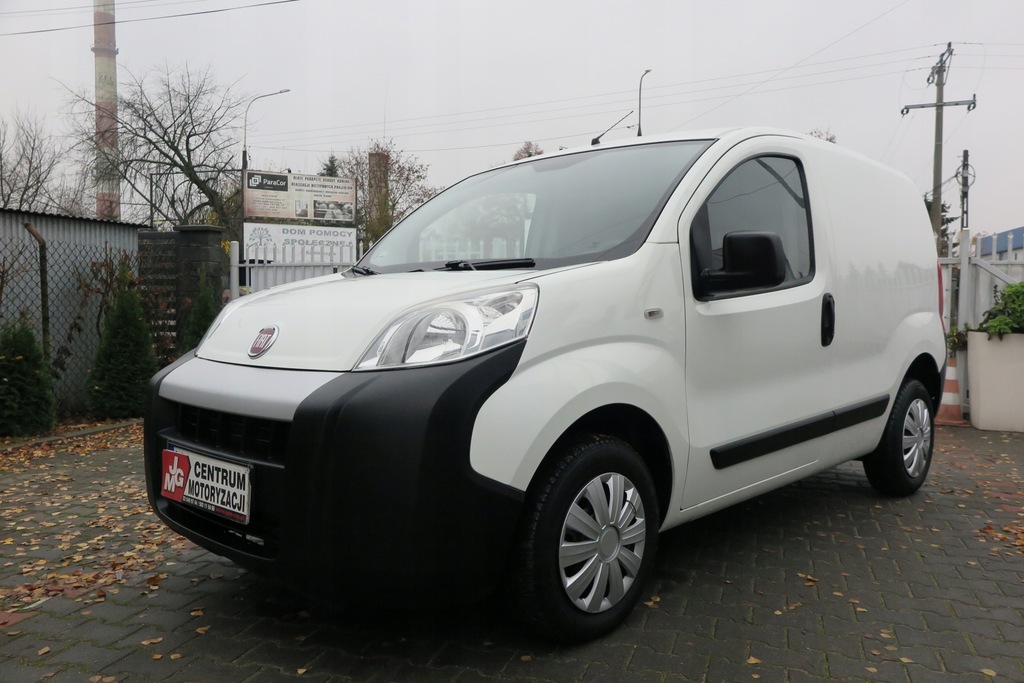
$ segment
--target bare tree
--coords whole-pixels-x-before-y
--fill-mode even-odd
[[[367,148],[353,148],[344,157],[339,159],[333,155],[323,163],[321,174],[355,178],[358,196],[356,223],[361,238],[374,242],[407,214],[442,189],[427,184],[428,166],[419,162],[418,158],[395,148],[393,140],[372,140]],[[377,170],[375,181],[371,182],[371,155],[382,161],[382,167]]]
[[[815,128],[807,134],[830,143],[837,143],[837,136],[828,128],[823,130],[819,128]]]
[[[118,147],[107,152],[117,157],[111,160],[131,198],[122,202],[122,217],[126,220],[149,220],[151,211],[155,223],[169,225],[208,222],[226,227],[235,239],[240,227],[240,174],[234,156],[248,95],[235,92],[234,87],[219,85],[210,70],[194,71],[186,64],[178,70],[166,65],[137,77],[130,74],[119,86],[117,113]],[[89,97],[79,94],[74,97],[75,138],[84,162],[95,165],[95,104]]]
[[[527,141],[513,154],[513,161],[516,161],[538,155],[543,154],[543,151],[536,142]]]
[[[64,150],[57,138],[47,132],[43,119],[33,118],[19,111],[15,111],[10,120],[0,119],[0,207],[28,211],[50,211],[55,209],[54,197],[67,192],[63,186],[60,171]]]

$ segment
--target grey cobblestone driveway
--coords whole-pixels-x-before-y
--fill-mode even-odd
[[[882,499],[868,487],[857,464],[848,465],[665,534],[658,569],[647,599],[618,632],[585,646],[565,648],[534,640],[516,629],[494,605],[435,612],[396,612],[372,607],[332,616],[320,615],[231,564],[160,531],[143,500],[140,451],[131,449],[83,455],[63,454],[0,473],[0,584],[8,598],[0,613],[0,679],[3,683],[151,681],[241,682],[260,681],[766,681],[1024,681],[1024,491],[1024,435],[940,428],[936,462],[926,488],[910,499]],[[18,600],[11,593],[29,580],[66,587]],[[121,579],[94,584],[97,563]]]

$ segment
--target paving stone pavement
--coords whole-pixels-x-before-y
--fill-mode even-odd
[[[324,615],[226,561],[160,530],[145,504],[140,449],[59,455],[0,473],[0,592],[0,664],[0,682],[194,681],[199,683],[285,681],[554,681],[721,682],[900,681],[1024,681],[1024,547],[1017,545],[1024,536],[1024,435],[940,427],[935,462],[927,485],[911,499],[888,499],[875,494],[854,462],[664,534],[658,568],[645,600],[617,632],[584,646],[564,647],[537,640],[521,632],[494,603],[437,611],[402,612],[369,606],[339,614]],[[37,593],[19,603],[11,593],[29,580],[68,587],[41,602]]]

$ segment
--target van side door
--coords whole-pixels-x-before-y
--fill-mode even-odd
[[[835,329],[836,302],[831,298],[832,260],[827,238],[827,213],[816,210],[813,177],[800,145],[777,138],[753,138],[727,151],[704,179],[680,218],[679,233],[687,299],[685,357],[690,453],[682,505],[720,507],[803,476],[818,465],[836,440],[832,410],[845,404],[829,348]]]

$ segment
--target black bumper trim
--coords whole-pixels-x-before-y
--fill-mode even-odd
[[[468,455],[476,417],[485,400],[513,375],[526,342],[519,342],[478,357],[447,365],[343,374],[314,391],[297,407],[290,431],[287,456],[273,488],[279,495],[279,532],[273,557],[261,557],[224,530],[186,526],[189,515],[175,515],[167,500],[159,496],[160,452],[167,438],[174,438],[174,405],[157,397],[161,374],[154,378],[146,427],[147,480],[151,503],[159,516],[175,530],[212,551],[322,602],[343,604],[360,597],[389,598],[405,604],[453,597],[448,587],[457,587],[457,597],[474,600],[492,589],[502,573],[520,515],[524,493],[483,477],[472,470]],[[254,478],[254,506],[260,493]]]
[[[842,430],[884,415],[889,403],[890,395],[883,395],[759,434],[711,449],[712,463],[716,469],[724,469],[817,438]]]

